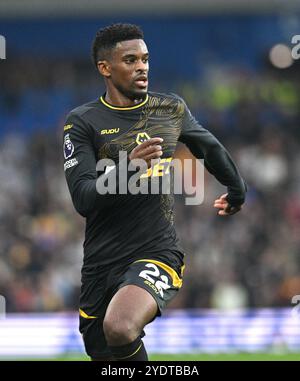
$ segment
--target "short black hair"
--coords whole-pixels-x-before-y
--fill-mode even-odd
[[[92,60],[96,67],[99,60],[103,60],[108,58],[111,51],[116,45],[118,42],[136,39],[144,39],[144,35],[143,32],[139,26],[131,24],[117,23],[118,24],[113,24],[101,29],[97,32],[94,40],[92,46]]]

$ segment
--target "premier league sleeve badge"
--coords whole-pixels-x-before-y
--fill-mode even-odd
[[[67,159],[71,157],[73,155],[74,151],[74,146],[72,142],[71,141],[69,134],[66,134],[64,138],[64,158]]]

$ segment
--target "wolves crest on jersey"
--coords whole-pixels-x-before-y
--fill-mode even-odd
[[[150,136],[145,132],[140,132],[142,133],[138,133],[136,140],[136,143],[139,145],[146,141],[150,139]]]

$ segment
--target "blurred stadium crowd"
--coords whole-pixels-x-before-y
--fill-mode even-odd
[[[199,122],[215,134],[228,149],[238,164],[249,186],[248,198],[242,212],[231,218],[220,218],[213,207],[213,200],[225,190],[211,175],[206,174],[204,203],[199,206],[185,206],[182,197],[177,197],[176,212],[177,229],[186,253],[185,284],[172,304],[175,308],[214,307],[219,308],[289,306],[292,296],[299,293],[300,285],[300,154],[300,75],[296,70],[285,75],[269,68],[259,74],[236,67],[229,69],[221,66],[207,68],[206,75],[194,82],[152,80],[150,89],[162,92],[172,91],[182,96]],[[65,181],[62,163],[62,131],[66,113],[74,107],[102,94],[103,86],[87,62],[46,61],[25,58],[15,62],[14,67],[3,65],[0,104],[1,119],[0,168],[0,292],[6,299],[8,312],[77,310],[84,234],[84,221],[73,208]],[[180,145],[177,154],[183,158],[189,153]]]

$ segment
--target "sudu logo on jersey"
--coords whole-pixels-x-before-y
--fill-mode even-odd
[[[67,159],[71,157],[74,151],[74,146],[70,139],[69,134],[66,134],[64,138],[64,158]]]
[[[106,134],[114,134],[119,132],[121,130],[118,128],[113,128],[111,129],[107,129],[101,130],[101,135]]]

